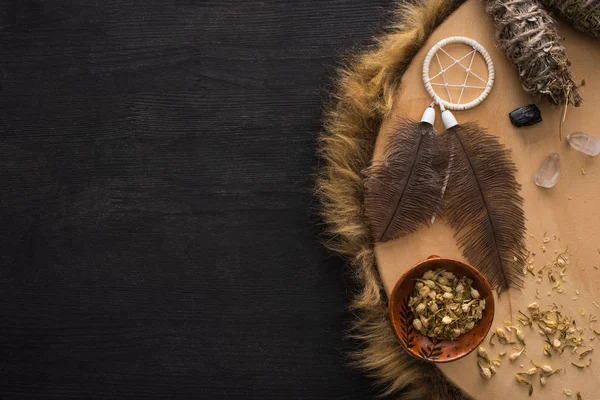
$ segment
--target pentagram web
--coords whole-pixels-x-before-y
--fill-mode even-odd
[[[491,58],[483,46],[471,39],[464,37],[451,37],[443,40],[434,45],[427,55],[423,67],[423,78],[426,89],[433,98],[435,102],[452,110],[464,110],[472,108],[480,104],[488,95],[493,85],[494,79],[494,67]],[[451,43],[462,43],[470,46],[472,50],[457,59],[443,48]],[[462,68],[465,72],[464,80],[459,84],[449,83],[445,73],[452,68],[458,68]],[[487,79],[483,78],[472,69],[478,52],[485,60],[488,70]],[[466,103],[461,103],[466,89],[478,89],[482,91],[480,95],[475,99]],[[429,76],[429,67],[434,56],[440,70],[435,76]],[[434,87],[443,88],[445,89],[449,101],[442,99],[436,92]],[[438,52],[445,54],[451,61],[449,65],[444,66]],[[451,88],[461,88],[458,97],[455,102],[451,93]],[[470,76],[476,79],[481,84],[468,84]],[[433,80],[441,76],[443,84]]]

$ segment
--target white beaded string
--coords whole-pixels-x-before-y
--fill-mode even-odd
[[[451,110],[467,110],[477,106],[487,97],[493,86],[495,75],[494,66],[491,57],[485,48],[474,40],[466,37],[457,36],[443,39],[434,45],[431,50],[427,53],[423,66],[423,79],[426,89],[437,104]],[[445,72],[455,66],[462,67],[466,72],[466,76],[462,84],[451,84],[447,82]],[[454,43],[462,43],[470,46],[474,49],[458,59],[449,54],[443,47]],[[488,73],[487,81],[471,70],[477,53],[480,53],[487,65]],[[475,99],[467,103],[461,104],[465,89],[482,89],[481,94]],[[431,77],[429,75],[430,65],[434,55],[440,68],[440,72]],[[442,64],[438,54],[438,50],[442,52],[452,60],[451,64],[445,67]],[[434,91],[434,87],[444,87],[448,96],[449,102],[443,99]],[[461,88],[460,94],[456,102],[454,102],[450,93],[450,88]],[[467,85],[467,81],[471,75],[483,83],[481,85]],[[441,75],[444,83],[436,83],[431,81]],[[468,66],[463,65],[462,61],[470,57]]]

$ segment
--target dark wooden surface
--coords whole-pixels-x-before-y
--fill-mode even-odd
[[[0,395],[2,399],[45,398],[177,398],[338,399],[371,398],[375,393],[366,379],[348,367],[344,352],[353,345],[342,338],[350,314],[345,310],[350,296],[341,261],[327,254],[318,243],[319,223],[312,210],[316,206],[311,192],[316,162],[314,147],[328,82],[342,55],[381,28],[390,0],[258,1],[9,0],[0,5]]]

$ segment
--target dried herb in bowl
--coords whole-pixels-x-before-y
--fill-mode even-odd
[[[454,273],[441,269],[427,271],[421,278],[416,279],[415,287],[408,304],[414,316],[413,323],[414,328],[424,335],[437,340],[455,340],[461,335],[470,331],[481,318],[485,309],[485,300],[480,298],[479,292],[472,287],[473,281],[466,277],[457,277]]]

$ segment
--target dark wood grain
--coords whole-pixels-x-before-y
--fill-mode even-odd
[[[345,310],[349,297],[340,261],[327,255],[318,242],[319,222],[313,214],[314,145],[328,83],[341,55],[369,38],[382,24],[389,1],[343,0],[321,1],[220,1],[14,0],[0,4],[0,317],[0,395],[2,399],[45,398],[303,398],[368,398],[375,395],[368,382],[346,364],[343,331],[350,316]]]

